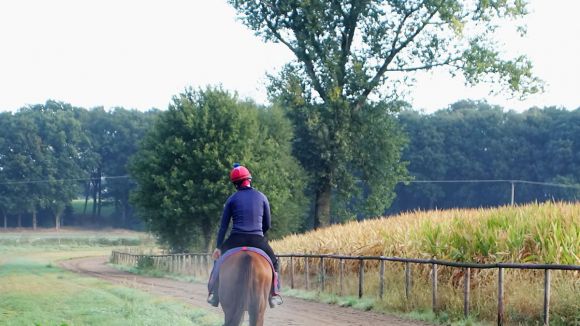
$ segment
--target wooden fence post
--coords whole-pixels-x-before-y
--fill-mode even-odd
[[[294,267],[293,256],[291,256],[290,259],[290,277],[291,289],[294,289]]]
[[[498,303],[497,320],[497,324],[501,326],[502,325],[503,325],[504,314],[503,299],[504,286],[503,279],[503,268],[499,266],[498,271]]]
[[[305,259],[305,285],[307,291],[309,288],[309,261],[308,257],[304,257]]]
[[[437,266],[434,262],[432,265],[432,308],[433,312],[437,312],[437,298],[438,278],[437,274],[438,272]]]
[[[406,298],[408,301],[410,297],[411,285],[411,267],[409,262],[406,262],[405,265],[405,290]]]
[[[361,258],[359,261],[359,294],[358,292],[359,298],[362,298],[363,294],[364,280],[364,260]]]
[[[384,260],[381,259],[380,261],[379,276],[379,296],[382,301],[384,294]]]
[[[195,264],[196,276],[201,277],[202,275],[202,256],[199,254],[195,256]]]
[[[465,270],[464,277],[464,318],[467,319],[469,315],[470,299],[470,268],[466,268]]]
[[[341,258],[339,261],[339,294],[341,297],[344,293],[344,266],[345,262],[344,259]]]
[[[544,325],[549,325],[549,319],[550,297],[550,271],[549,269],[545,269],[544,288],[544,301],[543,314],[544,319],[543,321]]]
[[[320,274],[321,285],[320,288],[321,288],[321,292],[324,292],[325,288],[325,277],[324,262],[324,258],[322,255],[320,258],[320,270],[319,268]]]
[[[212,268],[213,270],[214,261],[211,257],[211,254],[206,254],[207,259],[207,263],[205,273],[205,277],[209,277],[209,273],[210,275]]]

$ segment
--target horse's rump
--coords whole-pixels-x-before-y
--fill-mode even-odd
[[[254,252],[260,254],[263,258],[267,260],[271,267],[275,283],[273,283],[274,289],[275,290],[277,289],[278,281],[275,276],[273,263],[270,258],[266,252],[259,248],[253,247],[245,247],[240,247],[232,248],[223,253],[217,261],[215,261],[208,283],[208,288],[209,292],[213,292],[213,288],[214,289],[219,277],[219,272],[222,265],[229,257],[237,254],[241,251],[249,251]]]
[[[239,325],[243,315],[244,311],[248,311],[250,318],[250,325],[262,325],[264,312],[268,303],[268,299],[272,282],[272,269],[269,262],[258,253],[251,251],[240,251],[223,262],[219,272],[219,287],[218,291],[222,308],[225,314],[225,325]]]

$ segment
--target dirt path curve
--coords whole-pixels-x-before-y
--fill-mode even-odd
[[[265,325],[304,325],[308,326],[333,325],[387,325],[410,326],[424,326],[429,324],[414,321],[410,321],[395,317],[377,313],[360,311],[350,308],[339,307],[334,305],[313,302],[289,297],[285,297],[283,305],[266,311]],[[209,310],[217,314],[222,314],[221,308],[214,308],[206,303],[207,288],[205,284],[183,282],[164,278],[156,278],[137,275],[117,270],[107,264],[107,257],[92,257],[62,261],[58,264],[64,268],[77,273],[102,279],[113,283],[146,291],[152,293],[176,298],[184,301],[193,306]]]

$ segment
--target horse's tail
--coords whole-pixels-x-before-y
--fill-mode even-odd
[[[226,321],[226,325],[239,325],[241,322],[245,311],[248,310],[251,294],[250,292],[253,291],[252,280],[252,256],[246,252],[241,252],[242,257],[239,262],[239,272],[235,288],[236,290],[227,295],[233,295],[238,296],[237,304],[228,321]]]
[[[240,284],[243,291],[237,293],[243,293],[242,306],[247,311],[250,300],[252,293],[254,289],[252,282],[253,277],[252,272],[252,257],[249,253],[245,252],[240,263],[241,267]]]

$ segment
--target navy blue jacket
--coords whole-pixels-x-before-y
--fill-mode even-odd
[[[239,190],[229,197],[225,204],[217,237],[217,248],[221,247],[231,219],[233,223],[231,234],[237,233],[263,235],[268,231],[271,226],[270,207],[267,197],[262,193],[250,187],[237,189]]]

